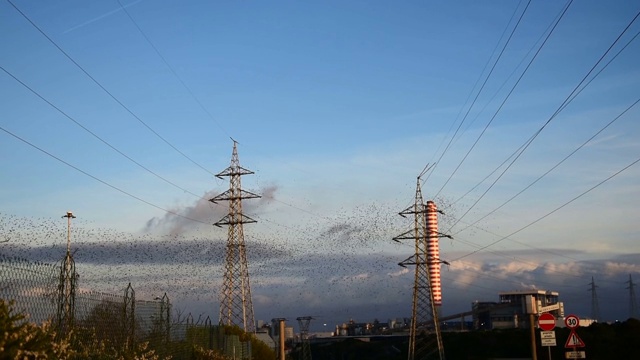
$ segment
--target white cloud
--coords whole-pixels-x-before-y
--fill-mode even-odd
[[[398,271],[389,273],[386,275],[389,275],[391,277],[396,277],[404,275],[409,273],[410,272],[408,268],[403,268]]]
[[[636,273],[640,273],[640,265],[638,264],[623,263],[608,261],[604,263],[604,273],[609,276],[623,275],[627,274]]]

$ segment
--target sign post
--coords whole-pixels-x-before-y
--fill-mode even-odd
[[[567,359],[583,359],[587,357],[585,351],[577,351],[577,348],[581,348],[585,347],[585,343],[582,340],[577,334],[576,329],[579,325],[579,318],[575,315],[570,315],[565,318],[565,324],[570,330],[570,334],[565,344],[565,348],[572,348],[572,351],[567,351],[565,354]]]
[[[556,346],[556,342],[555,333],[554,329],[556,324],[556,320],[554,316],[550,313],[543,313],[539,315],[538,322],[538,326],[541,330],[540,337],[542,346],[547,346],[548,350],[548,359],[551,360],[551,353],[550,346]]]

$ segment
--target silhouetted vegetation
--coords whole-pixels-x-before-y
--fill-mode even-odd
[[[251,358],[255,360],[275,360],[275,352],[265,344],[239,328],[226,326],[222,328],[207,326],[195,326],[188,328],[185,340],[172,340],[163,332],[154,335],[154,330],[137,341],[131,348],[127,346],[127,339],[122,333],[122,311],[118,306],[105,302],[96,307],[76,326],[64,336],[59,336],[50,321],[40,325],[29,322],[27,315],[14,309],[14,303],[0,299],[0,359],[21,359],[114,360],[159,360],[163,359],[182,360],[231,360],[232,356],[224,355],[220,350],[210,349],[212,331],[219,330],[221,335],[235,335],[243,341],[251,341]],[[155,328],[163,330],[164,326]]]
[[[511,329],[507,330],[456,332],[443,332],[443,343],[447,359],[479,360],[497,358],[531,358],[531,345],[529,330]],[[578,336],[585,342],[585,348],[577,349],[585,351],[588,359],[595,360],[624,359],[640,359],[640,320],[631,319],[611,324],[599,323],[577,329]],[[367,342],[352,338],[336,338],[329,342],[312,342],[311,347],[313,360],[343,359],[402,360],[407,359],[408,337],[383,337],[371,337]],[[547,359],[549,350],[553,359],[564,359],[567,350],[564,346],[570,332],[565,328],[556,328],[556,346],[548,348],[540,345],[539,330],[536,330],[536,339],[538,359]],[[299,359],[299,353],[295,350],[292,357],[295,360]]]

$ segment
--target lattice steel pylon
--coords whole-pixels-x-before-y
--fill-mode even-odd
[[[296,318],[299,324],[300,329],[301,347],[302,353],[301,360],[312,360],[312,356],[310,347],[309,336],[309,328],[311,320],[314,318],[310,316],[305,316]]]
[[[75,311],[76,279],[77,279],[75,267],[75,262],[72,254],[70,250],[71,234],[71,219],[75,217],[70,210],[62,217],[68,219],[67,234],[67,241],[66,254],[61,263],[60,270],[60,275],[58,287],[57,316],[57,323],[60,335],[65,335],[72,327],[74,323]]]
[[[134,345],[135,337],[135,296],[135,292],[130,282],[124,292],[124,299],[123,320],[123,328],[122,330],[126,337],[125,350],[132,350]]]
[[[242,200],[261,197],[258,195],[241,189],[241,176],[254,173],[240,166],[237,151],[237,142],[233,140],[233,149],[231,161],[231,165],[215,176],[219,178],[230,177],[230,185],[228,190],[211,199],[210,202],[229,201],[229,213],[213,225],[220,226],[228,225],[228,238],[226,248],[224,273],[220,301],[220,314],[219,323],[223,325],[236,325],[248,332],[255,333],[255,320],[250,287],[248,266],[244,236],[243,224],[257,222],[242,213]]]
[[[636,284],[632,281],[632,277],[630,273],[629,275],[629,279],[627,283],[630,285],[625,289],[629,289],[629,317],[631,318],[638,319],[638,309],[635,291],[635,286]]]
[[[435,262],[440,263],[440,259],[430,259],[428,255],[429,241],[440,235],[435,231],[428,231],[427,220],[432,211],[438,211],[433,207],[425,206],[421,190],[420,177],[418,177],[414,204],[399,213],[401,216],[414,215],[414,228],[394,238],[398,242],[402,239],[413,239],[415,243],[415,254],[398,264],[402,266],[415,265],[412,312],[408,356],[408,360],[439,359],[445,359],[438,315],[438,307],[435,302],[430,271],[429,267]]]
[[[600,312],[597,291],[596,292],[597,287],[593,275],[590,284],[589,282],[590,288],[588,291],[592,292],[591,309],[591,316],[593,320],[598,321],[600,320]]]

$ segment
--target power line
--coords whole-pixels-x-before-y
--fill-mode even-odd
[[[443,190],[453,176],[464,162],[483,136],[486,131],[495,119],[517,87],[522,79],[541,51],[546,43],[553,33],[555,29],[566,13],[573,1],[574,0],[570,0],[567,4],[544,40],[523,71],[493,115],[487,123],[472,145],[454,170],[447,180],[436,194],[436,196]]]
[[[456,261],[467,257],[479,252],[492,246],[520,232],[537,223],[558,211],[563,208],[572,203],[580,198],[608,181],[626,170],[640,161],[640,157],[634,161],[620,170],[588,189],[553,210],[542,216],[532,222],[509,234],[483,247],[468,254],[459,257],[452,260],[452,261]]]
[[[558,108],[540,128],[514,153],[516,155],[506,168],[502,172],[484,192],[466,211],[458,220],[458,221],[469,213],[478,203],[493,187],[520,157],[546,127],[566,106],[569,103],[576,97],[572,96],[575,95],[580,87],[620,39],[633,23],[640,15],[639,11],[627,26],[593,66],[583,78],[574,88]],[[456,222],[450,227],[449,231],[458,223]]]
[[[489,73],[486,77],[482,85],[457,128],[443,151],[438,159],[434,164],[434,167],[440,162],[451,145],[462,125],[466,119],[471,109],[474,105],[479,96],[504,52],[508,43],[509,43],[528,7],[531,1],[529,0],[525,8],[499,54],[494,63]],[[491,62],[491,60],[498,49],[499,44],[506,33],[508,28],[516,14],[519,6],[515,8],[513,13],[491,55],[485,65],[468,96],[456,117],[456,119],[452,124],[448,132],[449,133],[462,112],[465,106],[471,97],[476,87],[482,78],[482,75]],[[444,137],[443,140],[434,154],[438,152],[444,141]],[[424,182],[427,181],[431,174],[430,174],[425,177]]]
[[[479,112],[476,116],[472,122],[473,123],[479,116],[488,106],[504,87],[515,73],[517,69],[521,66],[529,55],[534,49],[536,44],[543,40],[544,35],[551,29],[553,25],[558,19],[562,14],[562,9],[541,35],[538,40],[534,42],[534,44],[525,55],[517,66],[515,66],[512,72],[496,91],[492,97]],[[477,189],[481,185],[496,172],[514,156],[520,150],[526,145],[524,144],[508,157],[490,173],[464,194],[450,204],[451,205],[455,204]],[[467,128],[462,133],[466,132],[472,124],[469,124]]]
[[[158,178],[184,192],[203,200],[207,200],[207,199],[188,190],[163,177],[124,153],[120,150],[83,125],[78,121],[59,108],[28,85],[19,79],[17,77],[0,65],[0,69],[4,71],[8,75],[43,101],[81,128],[116,152],[144,170],[157,177]],[[324,216],[316,214],[312,212],[282,201],[276,199],[272,199],[275,201],[290,207],[317,217],[329,220],[331,220]],[[283,227],[290,228],[288,226],[266,219],[260,219]],[[221,206],[218,204],[213,204],[216,206]]]
[[[21,137],[0,126],[0,129],[9,135],[34,148],[47,155],[81,173],[113,189],[134,199],[165,212],[185,219],[204,224],[212,225],[206,222],[188,217],[173,211],[161,207],[143,199],[130,193],[107,182],[75,166],[64,160],[41,148]]]
[[[580,276],[550,268],[550,264],[540,264],[532,262],[517,256],[513,256],[496,250],[489,250],[490,253],[503,258],[513,260],[522,263],[532,265],[543,268],[547,271],[563,275],[578,277]],[[564,258],[574,261],[578,260],[565,254],[533,246],[529,244],[507,237],[505,239],[537,251]],[[463,239],[460,237],[455,237],[456,242],[468,245],[477,249],[481,249],[482,245]],[[504,236],[472,224],[468,227],[472,226],[491,235],[499,237],[503,237]]]
[[[211,175],[216,175],[212,172],[211,172],[184,153],[153,129],[117,98],[89,73],[39,27],[23,12],[10,0],[6,1],[19,13],[53,45],[68,59],[79,69],[97,85],[118,104],[137,120],[146,128],[173,149],[185,158]]]
[[[218,126],[227,136],[230,136],[222,126],[216,119],[207,109],[202,103],[199,99],[181,77],[177,73],[146,34],[141,28],[128,11],[122,4],[120,0],[117,0],[121,8],[137,29],[147,42],[153,49],[167,67],[171,72],[178,80],[185,89],[201,108]]]
[[[634,103],[629,106],[621,113],[604,126],[588,139],[575,149],[567,155],[560,161],[520,191],[508,199],[496,208],[474,222],[462,229],[454,233],[457,234],[476,224],[497,211],[523,193],[539,181],[558,167],[577,152],[585,146],[621,117],[626,113],[632,108],[640,102],[640,97]]]
[[[582,87],[579,91],[574,94],[570,101],[563,105],[563,109],[567,107],[583,90],[605,70],[620,54],[623,51],[640,35],[639,31],[634,37],[627,42],[612,58],[586,83]],[[458,200],[453,201],[452,205],[455,204],[464,198],[476,189],[481,185],[521,150],[527,143],[525,142],[514,152],[508,157],[490,173],[464,194],[457,199]]]
[[[48,100],[28,85],[19,79],[17,77],[0,65],[0,69],[28,90],[57,111],[65,117],[110,148],[136,165],[160,179],[173,186],[191,195],[201,198],[202,197],[188,190],[161,176],[124,153],[120,150],[83,125],[54,104]]]
[[[467,111],[464,116],[458,128],[438,161],[442,160],[442,157],[455,137],[458,131],[466,119],[492,74],[521,22],[529,6],[531,1],[528,1],[527,4],[519,18],[516,24],[495,61],[491,69]],[[445,182],[435,196],[437,197],[454,175],[482,136],[484,132],[491,123],[497,114],[496,112],[483,131],[453,172]],[[524,70],[523,74],[527,72],[528,67]],[[519,80],[514,86],[514,88],[518,84]],[[504,102],[511,94],[510,92]],[[532,63],[535,58],[535,56],[531,61]],[[545,45],[543,43],[540,48]],[[499,112],[502,105],[498,110]]]
[[[513,69],[500,86],[495,92],[491,99],[486,102],[482,109],[478,112],[474,118],[467,126],[458,137],[459,138],[465,133],[480,116],[493,101],[502,90],[517,71],[534,50],[536,48],[536,44],[540,43],[544,38],[546,33],[551,29],[553,25],[556,21],[561,15],[563,9],[561,9],[556,16],[547,27],[541,34],[539,38],[535,41],[527,52],[520,61]]]
[[[77,67],[116,102],[159,138],[187,159],[210,174],[216,175],[211,172],[185,154],[173,145],[153,129],[118,99],[89,73],[39,27],[10,0],[7,0],[18,12]],[[139,163],[117,149],[94,133],[89,130],[37,93],[32,89],[3,68],[2,69],[8,74],[43,100],[74,122],[79,126],[123,156],[150,173],[173,186],[189,194],[204,200],[203,197],[181,187],[157,174]],[[226,132],[211,113],[210,113],[193,92],[180,77],[177,73],[138,25],[120,1],[118,1],[123,10],[150,45],[170,70],[199,105],[222,130]],[[275,199],[273,200],[293,208],[319,217],[326,218],[282,201]]]

